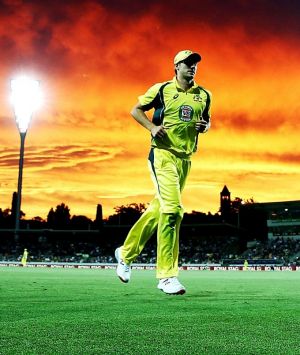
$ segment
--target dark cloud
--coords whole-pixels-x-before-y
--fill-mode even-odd
[[[68,202],[83,193],[91,205],[98,201],[97,194],[107,198],[105,203],[123,204],[134,189],[146,194],[153,189],[144,165],[149,143],[149,135],[136,123],[132,123],[129,112],[139,94],[143,93],[152,83],[170,79],[173,74],[172,59],[176,52],[186,47],[201,51],[204,59],[198,69],[197,82],[213,92],[212,131],[203,142],[202,150],[206,150],[210,163],[200,154],[201,159],[195,159],[194,167],[201,167],[201,179],[215,183],[228,177],[226,184],[238,185],[241,180],[234,175],[239,172],[250,173],[247,183],[252,184],[251,174],[258,171],[258,176],[272,169],[268,163],[276,166],[275,178],[291,164],[294,171],[299,164],[299,152],[293,150],[297,145],[299,106],[298,102],[300,38],[299,21],[300,5],[299,1],[265,0],[208,0],[176,1],[156,0],[150,1],[130,0],[0,0],[0,43],[1,59],[0,76],[6,80],[19,68],[40,78],[46,103],[32,123],[32,135],[25,148],[26,196],[41,196],[40,201],[29,206],[38,209],[54,200]],[[9,91],[9,83],[0,96],[2,107],[0,126],[2,140],[0,148],[0,167],[2,179],[7,185],[7,201],[11,201],[10,193],[15,187],[19,156],[19,142],[11,108],[6,108],[6,95]],[[258,178],[255,188],[256,193],[265,188]],[[191,200],[191,194],[187,194],[191,209],[200,200]],[[12,146],[8,139],[10,134],[16,138]],[[288,177],[293,183],[297,178],[297,173]],[[270,196],[279,191],[275,184]],[[287,182],[284,178],[283,190]]]
[[[249,151],[250,152],[245,153],[245,159],[248,161],[253,161],[255,160],[260,161],[264,161],[267,163],[271,163],[271,162],[275,163],[288,164],[288,165],[293,164],[299,164],[300,162],[300,152],[285,152],[281,153],[260,152],[262,153],[257,152],[253,152]],[[276,172],[277,176],[278,172]]]
[[[299,164],[300,162],[300,152],[289,152],[291,153],[275,154],[271,154],[269,153],[264,156],[265,157],[267,161],[275,161],[283,163],[292,164]]]
[[[237,0],[219,1],[215,0],[197,1],[177,1],[173,3],[155,0],[150,2],[117,0],[101,1],[92,0],[86,1],[8,1],[1,1],[1,10],[0,21],[3,27],[0,31],[0,44],[2,63],[27,67],[33,66],[56,75],[76,75],[76,72],[102,71],[103,65],[107,71],[117,70],[119,77],[127,73],[138,73],[146,70],[151,66],[154,72],[159,70],[159,65],[155,59],[168,49],[179,34],[192,29],[192,35],[201,44],[206,35],[207,28],[218,33],[222,38],[222,33],[226,34],[228,29],[236,29],[244,31],[249,41],[255,42],[270,37],[280,37],[289,36],[297,39],[300,34],[300,23],[299,18],[300,4],[296,1],[288,0],[283,2],[279,0],[255,0],[251,1]],[[143,61],[134,60],[134,57],[143,57]],[[228,34],[227,41],[231,41],[232,37]],[[151,56],[146,55],[150,48]]]
[[[197,23],[218,29],[227,27],[240,26],[247,32],[258,37],[268,35],[278,35],[300,33],[300,23],[299,19],[300,7],[299,1],[295,0],[253,0],[249,1],[241,0],[233,0],[221,1],[217,0],[187,1],[180,0],[172,3],[168,1],[154,0],[150,2],[142,2],[138,0],[128,2],[127,0],[99,0],[98,2],[108,10],[117,13],[121,13],[125,15],[130,19],[137,16],[144,16],[145,14],[154,13],[160,18],[162,24],[170,25],[174,26],[174,20],[183,27],[189,26],[193,26]]]
[[[14,39],[4,34],[0,37],[0,47],[4,54],[5,53],[9,53],[13,52],[14,49],[16,44]]]
[[[258,162],[262,162],[266,164],[267,167],[269,163],[276,163],[280,165],[283,164],[283,165],[288,164],[288,165],[300,163],[300,151],[293,151],[289,152],[285,151],[281,153],[279,152],[271,152],[268,146],[265,146],[263,140],[257,140],[257,143],[254,148],[250,147],[246,150],[234,150],[227,146],[220,149],[216,149],[212,154],[216,155],[229,157],[233,157],[237,160],[251,162],[253,163]],[[278,176],[279,172],[277,171],[273,173]],[[252,175],[252,172],[250,172],[246,173]]]
[[[286,114],[282,112],[275,111],[263,112],[259,114],[252,114],[249,112],[230,112],[230,109],[228,112],[220,113],[216,113],[217,118],[212,123],[214,128],[219,129],[225,129],[229,131],[248,132],[266,132],[270,133],[278,132],[281,128],[286,127],[293,129],[299,128],[300,124],[296,120],[294,116],[292,120],[290,114]]]
[[[76,145],[64,146],[60,145],[48,148],[46,147],[30,147],[26,148],[26,154],[25,158],[26,164],[26,168],[35,168],[37,167],[42,169],[46,168],[48,169],[74,167],[80,164],[93,164],[100,161],[112,159],[118,151],[111,148],[107,148],[100,146],[93,146],[92,148],[85,145]],[[18,167],[19,159],[19,151],[7,148],[2,148],[0,151],[0,167]]]

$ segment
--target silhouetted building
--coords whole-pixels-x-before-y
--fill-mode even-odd
[[[97,205],[96,216],[95,223],[96,227],[99,227],[103,225],[103,214],[102,205],[100,204]]]
[[[16,217],[17,205],[17,192],[13,192],[12,198],[11,213],[11,217],[12,221],[15,221]]]
[[[263,240],[277,238],[279,237],[295,239],[300,239],[300,201],[294,201],[270,202],[248,204],[241,206],[240,212],[241,226],[249,231],[252,239]]]
[[[260,203],[261,207],[267,211],[268,218],[267,216],[268,239],[280,237],[296,239],[300,239],[300,200],[295,201],[274,202],[268,203]]]
[[[224,185],[224,187],[220,194],[220,208],[221,216],[225,221],[229,219],[231,211],[231,195],[226,185]]]

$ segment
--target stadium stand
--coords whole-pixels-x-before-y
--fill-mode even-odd
[[[234,236],[225,238],[208,236],[200,238],[193,237],[187,238],[182,238],[180,244],[180,264],[211,264],[215,263],[232,264],[242,264],[245,259],[249,260],[249,265],[262,264],[300,265],[300,239],[283,238],[279,237],[273,240],[252,242],[249,248],[241,252],[238,238]],[[113,250],[119,244],[118,240],[113,241],[109,240],[85,241],[81,238],[67,237],[63,239],[39,237],[37,238],[27,238],[16,241],[12,238],[3,238],[0,247],[0,261],[20,261],[24,248],[27,248],[29,252],[29,257],[28,261],[41,262],[63,262],[86,263],[115,263]],[[156,241],[153,237],[137,260],[136,263],[156,263]]]

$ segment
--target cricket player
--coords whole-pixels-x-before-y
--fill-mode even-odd
[[[146,243],[157,229],[157,278],[159,279],[158,288],[167,294],[183,294],[187,291],[177,278],[178,274],[179,239],[179,229],[184,212],[181,197],[191,165],[191,155],[196,152],[199,133],[205,133],[210,127],[210,119],[211,93],[197,84],[194,80],[198,64],[201,60],[201,55],[188,49],[178,52],[174,59],[175,76],[172,80],[155,84],[143,95],[139,96],[138,102],[131,111],[133,118],[146,129],[151,132],[151,146],[148,163],[156,194],[146,210],[130,231],[123,245],[115,250],[115,256],[118,262],[117,269],[117,274],[121,281],[129,282],[131,274],[131,264],[142,251]],[[147,116],[146,111],[154,109],[152,122]]]
[[[27,263],[28,253],[27,249],[25,248],[21,259],[21,263],[23,267],[25,267]]]

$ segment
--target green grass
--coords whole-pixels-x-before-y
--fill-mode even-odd
[[[0,354],[39,354],[43,355],[70,354],[130,354],[134,355],[151,354],[226,354],[230,355],[241,354],[273,354],[295,355],[300,353],[300,272],[181,271],[180,278],[187,288],[187,293],[182,296],[168,296],[156,289],[155,272],[133,270],[132,281],[128,284],[122,284],[116,276],[114,270],[18,268],[0,268],[0,301],[1,307]]]

